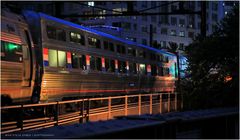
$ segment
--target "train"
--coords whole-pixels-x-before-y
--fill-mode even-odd
[[[1,90],[2,104],[19,103],[37,103],[75,99],[86,97],[105,96],[110,96],[147,93],[175,92],[175,82],[177,79],[177,60],[175,55],[166,51],[157,49],[108,34],[39,12],[26,10],[17,14],[7,10],[2,10],[1,17]]]

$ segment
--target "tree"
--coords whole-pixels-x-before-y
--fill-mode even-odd
[[[188,70],[190,77],[186,79],[181,82],[182,86],[182,92],[184,92],[184,106],[188,108],[204,108],[226,106],[238,105],[239,101],[238,100],[239,68],[239,7],[234,7],[231,13],[224,18],[217,27],[215,32],[211,35],[207,37],[203,38],[200,36],[189,45],[186,50],[189,65]]]

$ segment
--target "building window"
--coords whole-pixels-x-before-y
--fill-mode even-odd
[[[194,32],[188,32],[188,37],[190,38],[194,38]]]
[[[148,20],[148,16],[142,16],[142,21],[147,21]]]
[[[155,33],[157,33],[157,27],[155,26],[152,27],[152,32]]]
[[[171,17],[171,25],[176,26],[177,24],[177,18],[175,17]]]
[[[99,39],[92,37],[88,37],[88,43],[90,47],[101,48],[101,44]]]
[[[79,43],[83,45],[85,45],[85,41],[84,43],[85,39],[84,41],[84,36],[83,36],[80,34],[72,32],[70,32],[70,41],[72,42]]]
[[[157,22],[157,18],[156,15],[152,15],[151,18],[152,23],[153,22]]]
[[[146,39],[142,39],[142,43],[143,45],[147,45],[147,40]]]
[[[180,37],[185,37],[185,32],[184,31],[180,31],[179,34]]]
[[[142,32],[147,32],[147,28],[148,30],[147,26],[142,26]]]
[[[131,23],[127,22],[123,22],[122,24],[122,28],[126,29],[127,30],[131,30]]]
[[[167,46],[166,45],[166,41],[160,41],[160,47],[162,48],[166,48]]]
[[[60,29],[57,28],[53,26],[47,25],[47,34],[48,38],[62,41],[66,41],[66,34],[64,30]]]
[[[94,6],[94,2],[88,2],[88,6]]]
[[[142,1],[142,6],[143,8],[147,8],[147,6],[148,2],[146,1]]]
[[[183,19],[179,19],[179,27],[185,27],[185,20]]]
[[[179,45],[179,50],[185,50],[184,45],[185,44],[181,43]]]
[[[171,30],[170,33],[171,36],[176,36],[176,30]]]
[[[166,28],[161,28],[161,34],[166,35],[167,35],[168,29]]]
[[[133,24],[133,28],[136,32],[137,28],[137,24]]]

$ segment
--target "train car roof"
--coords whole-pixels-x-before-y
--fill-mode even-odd
[[[83,30],[87,32],[93,33],[97,35],[98,35],[115,40],[131,45],[133,45],[148,49],[149,50],[163,54],[171,56],[175,56],[175,55],[169,52],[168,52],[161,50],[156,49],[148,46],[136,43],[132,41],[126,40],[112,35],[99,31],[86,27],[70,22],[65,20],[61,19],[48,15],[47,15],[43,13],[38,13],[40,16],[41,17],[46,19],[55,21],[72,27]]]

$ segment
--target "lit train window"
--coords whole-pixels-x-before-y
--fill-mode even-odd
[[[53,26],[47,25],[47,34],[48,38],[62,41],[66,41],[66,34],[64,30],[57,28]]]
[[[49,65],[51,67],[66,67],[66,52],[62,51],[60,51],[49,49],[48,55]]]
[[[57,61],[57,50],[55,50],[49,49],[49,50],[48,54],[49,66],[53,67],[57,67],[58,66]]]
[[[84,36],[78,33],[70,32],[70,41],[72,42],[79,43],[83,45],[85,45],[85,43]]]
[[[139,66],[139,70],[140,74],[144,75],[145,73],[146,75],[146,65],[144,64],[140,64]]]
[[[100,49],[101,48],[101,44],[99,39],[92,37],[88,37],[88,43],[90,46],[91,47],[99,48]]]
[[[19,45],[13,43],[2,41],[1,42],[1,60],[6,61],[18,62],[22,62],[22,47],[23,46]]]
[[[59,67],[66,67],[66,52],[62,51],[58,51],[58,63]]]

